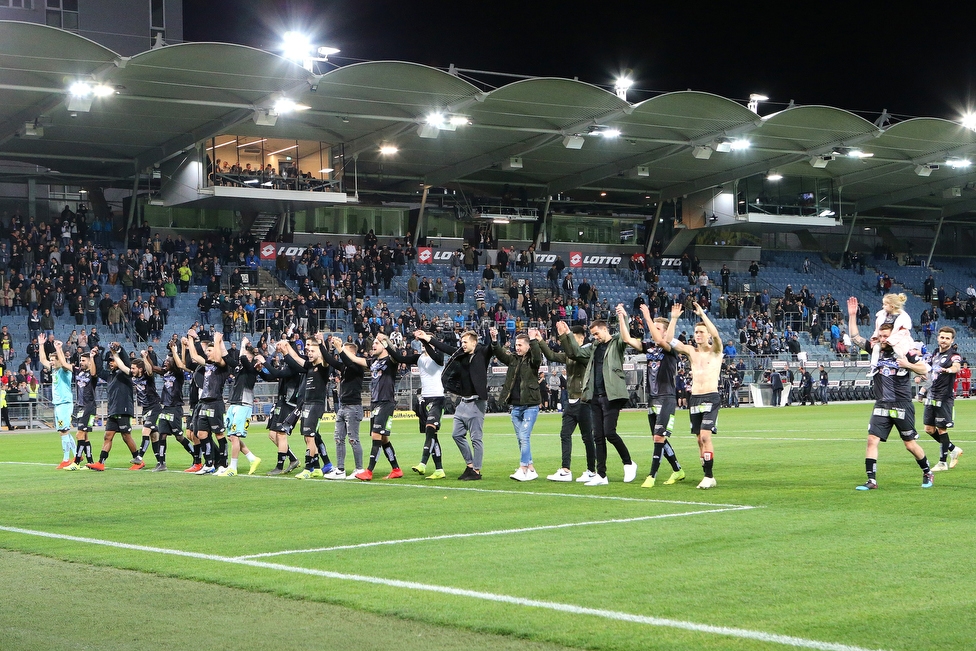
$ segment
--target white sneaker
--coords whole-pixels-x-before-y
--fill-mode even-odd
[[[222,476],[226,475],[227,471],[227,467],[220,467],[214,472],[215,476]]]
[[[520,468],[510,475],[511,479],[522,482],[527,481],[527,477],[525,471],[520,467]]]
[[[953,450],[949,452],[949,461],[948,465],[950,469],[955,467],[958,462],[958,457],[963,454],[963,449],[957,446],[955,446]]]
[[[526,477],[525,481],[531,481],[537,479],[539,475],[534,469],[528,469],[524,472]]]
[[[356,480],[356,474],[363,472],[363,468],[358,468],[353,472],[344,477],[344,479],[349,480]]]
[[[945,471],[949,470],[949,465],[945,462],[941,461],[931,468],[931,472]]]
[[[716,487],[717,483],[714,477],[704,477],[702,481],[698,484],[697,489],[708,489]]]
[[[333,468],[333,470],[323,475],[324,479],[335,480],[339,480],[346,479],[345,471]]]
[[[577,483],[585,483],[591,480],[598,475],[594,472],[589,470],[585,470],[576,480]]]
[[[584,483],[584,486],[595,486],[608,485],[608,478],[604,477],[594,474],[594,477],[588,481]]]
[[[628,483],[632,482],[636,478],[638,467],[634,461],[629,464],[625,464],[623,467],[624,473],[624,477],[623,482]]]
[[[557,482],[571,482],[573,479],[572,474],[569,470],[561,469],[554,473],[547,476],[547,480]]]

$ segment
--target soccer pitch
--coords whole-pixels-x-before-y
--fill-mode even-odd
[[[286,648],[338,644],[367,648],[446,649],[784,649],[859,650],[970,649],[976,624],[976,568],[969,544],[973,537],[976,402],[957,400],[954,442],[971,450],[952,471],[937,473],[933,489],[921,490],[919,469],[896,435],[880,449],[878,491],[854,491],[864,480],[863,455],[870,404],[722,410],[715,440],[717,489],[695,490],[702,473],[686,410],[678,413],[672,444],[689,477],[674,486],[661,486],[671,470],[665,461],[654,489],[639,488],[650,464],[652,445],[644,412],[623,412],[619,430],[639,467],[637,481],[624,485],[618,456],[609,448],[609,486],[587,488],[577,483],[513,482],[519,454],[511,423],[504,414],[486,418],[484,481],[457,482],[463,464],[445,424],[442,440],[448,480],[430,481],[410,472],[423,444],[415,420],[396,421],[393,439],[406,478],[368,483],[265,477],[276,456],[262,426],[251,428],[247,441],[264,462],[256,475],[227,478],[128,470],[129,453],[118,439],[104,473],[55,471],[61,448],[56,434],[0,434],[0,550],[0,588],[6,593],[0,613],[0,649],[92,648]],[[532,438],[535,465],[542,477],[559,467],[559,414],[541,415]],[[174,471],[190,464],[179,445],[169,445],[168,464]],[[924,434],[919,438],[932,464],[938,461],[938,445]],[[578,434],[574,446],[574,473],[585,467]],[[377,478],[389,472],[385,458],[377,463]],[[291,437],[300,456],[301,437]]]

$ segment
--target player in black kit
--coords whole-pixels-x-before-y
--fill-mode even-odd
[[[372,444],[368,467],[355,475],[358,480],[369,481],[373,478],[373,472],[377,458],[382,448],[393,469],[386,479],[394,479],[403,477],[403,473],[399,466],[394,449],[389,439],[396,402],[395,397],[395,387],[398,365],[389,355],[388,349],[389,341],[385,335],[379,333],[372,343],[372,361],[369,365],[371,376],[370,388],[371,398],[371,432]],[[367,364],[367,360],[362,360],[363,366]]]
[[[185,350],[180,351],[180,344],[172,340],[169,345],[170,354],[164,362],[161,372],[163,384],[160,400],[162,407],[157,420],[157,427],[159,437],[156,450],[157,464],[153,472],[167,471],[166,462],[167,437],[172,434],[189,454],[193,457],[193,444],[183,434],[183,389],[187,368],[185,362]]]
[[[101,378],[107,382],[107,409],[108,417],[105,424],[105,434],[103,446],[98,462],[86,464],[90,470],[105,471],[105,463],[111,450],[115,434],[121,433],[124,441],[132,454],[133,460],[138,456],[138,450],[131,436],[131,419],[134,415],[133,386],[129,368],[123,361],[124,352],[116,341],[110,344],[108,367],[101,371]]]
[[[77,394],[74,411],[72,416],[77,432],[77,444],[74,463],[64,469],[70,471],[80,470],[82,458],[86,458],[88,465],[94,462],[89,435],[94,425],[96,410],[95,388],[98,381],[100,359],[95,349],[87,353],[79,355],[77,364],[74,368],[74,381],[76,386]]]
[[[197,418],[193,427],[200,442],[204,459],[204,466],[195,473],[202,475],[213,474],[218,470],[214,462],[223,464],[226,457],[226,439],[224,435],[224,412],[223,389],[230,370],[225,360],[227,351],[223,343],[222,333],[216,332],[213,341],[206,348],[206,358],[202,357],[194,348],[190,348],[190,356],[200,367],[196,373],[202,372]],[[211,439],[211,435],[217,439],[216,447]]]
[[[277,466],[266,474],[272,476],[289,473],[299,466],[300,462],[289,446],[288,440],[296,421],[291,419],[289,427],[284,424],[286,417],[297,410],[299,389],[303,386],[303,374],[288,363],[292,346],[288,341],[283,340],[276,343],[276,351],[285,357],[278,365],[263,365],[261,373],[266,380],[278,382],[277,398],[268,420],[269,437],[277,449]],[[284,463],[287,459],[289,464],[286,470]]]
[[[867,340],[859,335],[857,323],[858,300],[852,296],[847,303],[849,318],[849,333],[854,343],[869,353],[874,349],[877,354],[873,354],[872,385],[875,402],[869,425],[865,464],[868,481],[855,489],[865,491],[878,488],[876,476],[879,443],[886,441],[892,428],[897,428],[906,448],[915,458],[922,471],[922,488],[930,488],[933,484],[933,477],[925,453],[917,441],[918,434],[915,428],[915,418],[909,371],[924,375],[929,367],[913,349],[905,356],[899,356],[887,342],[893,325],[886,323],[879,326],[877,339]]]
[[[676,409],[676,390],[675,381],[678,365],[678,356],[671,346],[677,321],[674,308],[670,320],[662,317],[652,319],[648,306],[644,303],[640,307],[647,329],[648,335],[640,344],[641,348],[646,354],[647,367],[645,372],[649,399],[648,419],[654,442],[653,456],[649,475],[642,484],[643,489],[654,487],[662,456],[666,458],[672,468],[672,474],[663,484],[670,485],[684,479],[686,475],[677,460],[676,455],[669,441],[674,424],[674,416]]]
[[[305,349],[307,360],[302,359],[293,348],[288,351],[291,359],[297,363],[303,363],[305,376],[303,397],[301,409],[301,430],[306,442],[307,450],[305,462],[305,469],[296,475],[296,479],[320,478],[329,475],[334,478],[334,469],[321,436],[318,431],[318,424],[324,414],[330,370],[323,357],[328,354],[324,347],[322,335],[318,334],[306,341]],[[320,459],[323,467],[319,468]]]
[[[940,443],[940,461],[932,468],[933,472],[948,470],[955,467],[964,450],[952,443],[947,431],[954,426],[954,390],[956,375],[960,369],[963,359],[955,345],[955,329],[946,325],[939,329],[937,337],[939,347],[927,356],[926,361],[929,365],[931,381],[923,401],[924,405],[923,421],[926,433]]]
[[[151,444],[158,463],[158,430],[156,421],[162,409],[155,381],[154,370],[161,372],[161,368],[154,366],[148,356],[148,351],[141,351],[141,359],[133,361],[131,365],[132,381],[136,399],[142,410],[142,421],[143,429],[142,440],[138,455],[134,460],[130,470],[139,470],[145,468],[144,457]]]

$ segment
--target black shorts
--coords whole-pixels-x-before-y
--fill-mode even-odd
[[[324,403],[306,403],[301,411],[301,432],[304,437],[313,437],[317,434],[318,424],[322,417],[325,411],[325,407]]]
[[[116,432],[126,434],[131,432],[131,415],[110,415],[106,421],[105,428],[106,432]]]
[[[868,428],[868,433],[879,438],[882,442],[886,441],[890,432],[893,427],[897,428],[902,441],[918,440],[918,435],[915,426],[914,404],[910,400],[894,402],[875,402]]]
[[[304,404],[294,407],[287,405],[282,406],[282,414],[278,417],[280,418],[279,429],[273,430],[284,432],[290,435],[298,422],[304,409]]]
[[[174,407],[163,407],[156,421],[159,434],[170,435],[181,435],[184,429],[183,410],[179,405]]]
[[[285,427],[285,420],[292,412],[297,411],[295,407],[284,402],[277,402],[274,406],[269,414],[268,423],[268,430],[272,432],[282,432],[291,434],[295,424],[294,419],[289,427]]]
[[[159,403],[150,407],[143,408],[141,419],[143,427],[150,428],[151,431],[158,431],[157,420],[162,410],[162,406]]]
[[[391,434],[393,419],[393,415],[396,406],[395,402],[389,401],[387,402],[375,402],[371,404],[371,433],[383,436],[388,436]]]
[[[954,411],[954,397],[941,400],[927,398],[924,400],[923,425],[933,427],[939,430],[945,430],[954,427],[953,417]]]
[[[224,432],[225,428],[224,415],[224,405],[223,401],[208,401],[197,404],[197,414],[195,426],[195,431],[200,432],[209,432],[215,434],[220,434]]]
[[[195,432],[197,428],[197,419],[199,412],[200,404],[199,402],[195,405],[191,405],[191,410],[187,420],[187,429],[192,432]]]
[[[96,411],[96,407],[94,404],[89,406],[83,405],[75,405],[72,417],[72,424],[76,427],[78,431],[85,432],[91,432],[94,424]]]
[[[676,398],[668,396],[651,398],[648,413],[648,418],[652,433],[654,435],[667,437],[671,435],[674,424],[674,417],[676,409]]]
[[[719,394],[716,392],[698,395],[691,395],[689,399],[689,406],[691,426],[691,433],[696,434],[703,430],[708,430],[715,434],[716,430],[718,414],[721,402]]]
[[[420,420],[420,432],[425,433],[428,425],[434,426],[435,431],[439,431],[445,403],[445,398],[442,396],[426,398],[421,397],[420,402],[420,409],[422,416]]]

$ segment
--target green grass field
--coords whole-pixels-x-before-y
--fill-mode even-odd
[[[129,455],[119,440],[104,473],[55,471],[61,448],[56,434],[0,434],[0,550],[0,588],[6,592],[0,612],[0,649],[289,648],[336,645],[388,649],[651,649],[756,650],[802,648],[843,651],[972,648],[976,619],[976,560],[969,549],[973,534],[976,401],[959,401],[953,440],[971,451],[954,470],[937,474],[934,489],[921,490],[919,469],[896,436],[881,448],[878,491],[853,491],[862,482],[868,404],[721,411],[715,444],[717,489],[696,491],[701,472],[686,412],[679,412],[673,444],[689,478],[674,486],[659,485],[669,473],[666,461],[655,489],[640,489],[653,449],[644,412],[623,413],[619,429],[640,467],[636,483],[622,484],[622,469],[611,447],[609,487],[511,481],[507,476],[517,467],[518,447],[507,416],[488,417],[484,482],[457,482],[463,464],[448,433],[443,436],[448,479],[434,482],[413,476],[373,483],[312,481],[264,477],[275,456],[262,427],[252,428],[247,442],[264,461],[258,475],[227,478],[126,471]],[[536,465],[542,477],[559,467],[558,414],[541,416],[532,439]],[[396,421],[394,444],[405,469],[418,461],[422,443],[415,421]],[[181,447],[171,445],[169,466],[180,470],[189,463]],[[937,444],[925,435],[921,442],[933,463],[939,459]],[[583,467],[582,446],[576,442],[573,471]],[[385,475],[389,466],[381,460],[376,475]]]

